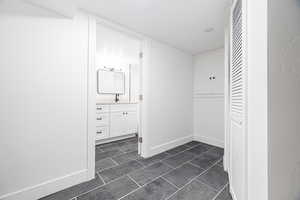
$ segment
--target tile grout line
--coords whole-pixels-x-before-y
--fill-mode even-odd
[[[116,165],[112,167],[109,167],[100,171],[97,171],[96,174],[101,179],[103,183],[103,185],[98,186],[92,189],[82,193],[76,196],[71,198],[70,200],[77,200],[77,198],[88,193],[98,189],[105,186],[114,181],[116,181],[128,175],[129,174],[126,174],[115,179],[106,183],[102,177],[99,172],[101,172],[107,169],[109,169],[117,166],[119,165],[121,164],[119,164],[111,158],[118,156],[125,154],[126,154],[126,153],[122,153],[122,154],[111,157],[107,157],[107,158],[101,160],[110,159],[116,164]],[[100,148],[100,145],[99,147],[95,147],[98,148],[103,152],[99,152],[101,153],[104,153],[105,151]],[[127,152],[127,153],[131,153],[132,152]],[[119,148],[118,150],[120,150]],[[121,152],[123,152],[122,150]],[[133,152],[135,151],[131,151]],[[143,164],[142,166],[144,166]]]
[[[126,175],[135,183],[136,183],[139,188],[143,187],[138,183],[128,174]]]
[[[200,143],[199,145],[189,148],[186,149],[175,154],[172,154],[174,155],[164,152],[162,153],[165,153],[169,155],[170,155],[170,156],[163,159],[161,159],[148,165],[145,166],[149,166],[156,163],[161,162],[162,162],[165,164],[165,162],[163,162],[164,160],[171,158],[179,154],[189,150],[195,147],[200,146]],[[208,151],[212,149],[208,149],[207,151],[203,152],[198,156],[197,156],[192,153],[190,154],[193,154],[194,158],[192,159],[194,159],[200,156],[204,153],[208,152]],[[173,170],[174,169],[177,168],[172,166]],[[169,165],[168,163],[167,165]]]
[[[182,165],[180,165],[176,168],[171,169],[159,176],[151,180],[150,180],[144,184],[143,185],[142,187],[132,191],[126,195],[120,198],[119,200],[120,200],[125,197],[138,190],[139,189],[146,187],[147,185],[154,181],[159,180],[157,179],[161,178],[165,180],[163,177],[165,175],[176,169],[181,167],[181,166],[185,164],[184,162]],[[176,185],[175,189],[176,187],[176,192],[178,191],[178,187]],[[186,163],[189,162],[188,160]],[[169,183],[168,180],[167,182]]]
[[[142,187],[135,190],[120,198],[119,200],[120,200],[125,197],[131,194],[139,189],[146,187],[147,185],[154,181],[159,180],[157,179],[161,178],[165,180],[166,179],[162,177],[166,175],[175,169],[179,168],[185,164],[189,163],[190,161],[190,160],[186,162],[180,165],[175,168],[170,170],[155,178],[145,183]],[[171,196],[174,194],[175,194],[188,184],[203,174],[214,166],[216,165],[219,160],[218,161],[214,163],[207,169],[203,171],[203,172],[196,176],[187,183],[181,187],[179,189],[176,185],[176,189],[177,189]],[[168,181],[167,181],[168,183],[170,182]]]
[[[176,191],[180,188],[174,184],[162,176],[161,178],[171,185],[175,187]]]
[[[222,189],[218,192],[217,193],[213,199],[211,200],[216,200],[216,199],[225,189],[229,184],[228,182]]]
[[[122,151],[119,149],[117,150],[121,151],[121,154],[108,157],[108,158],[112,158],[110,159],[117,157],[127,154],[134,153],[132,152],[137,152],[137,150],[129,151],[128,152]]]
[[[96,186],[96,187],[92,189],[82,193],[72,198],[77,198],[81,196],[91,192],[107,185],[112,182],[112,181],[107,183],[104,182],[105,184],[98,186]],[[128,175],[126,173],[126,175],[119,177],[114,180],[115,181],[119,180],[120,179],[125,177],[126,176]],[[97,174],[99,175],[98,172]]]
[[[113,157],[108,157],[111,161],[112,159],[112,163],[113,162],[117,165],[116,166],[120,164],[118,163],[114,160],[111,158]]]
[[[132,158],[128,159],[131,161],[134,160],[138,162],[144,166],[142,169],[145,167],[149,166],[156,163],[160,162],[175,156],[179,154],[184,152],[201,145],[202,144],[198,144],[198,145],[193,146],[186,149],[175,154],[171,154],[166,152],[161,152],[164,153],[165,153],[169,155],[170,156],[163,159],[161,159],[148,165],[145,165],[141,163],[136,159],[130,159]],[[111,158],[114,162],[113,158],[119,156],[129,153],[131,153],[135,151],[136,150],[125,153],[122,153],[122,154],[110,157],[107,158]],[[209,151],[210,150],[214,148],[213,146],[212,148],[208,148],[208,150],[205,150],[207,151],[201,153],[200,155],[196,156],[194,154],[195,158],[196,158],[200,156],[204,153]],[[113,166],[113,167],[106,168],[109,169],[117,166]],[[120,164],[115,161],[119,166]],[[173,166],[171,167],[175,169]]]
[[[166,175],[175,169],[171,169],[166,172],[156,177],[151,180],[150,180],[144,184],[143,185],[142,187],[144,187],[154,181],[160,178],[164,178],[162,177]]]
[[[134,190],[120,198],[118,199],[121,199],[134,192],[144,187],[150,183],[160,178],[163,178],[163,176],[169,173],[174,170],[179,168],[188,163],[192,160],[194,159],[194,158],[181,164],[176,167],[171,169],[159,176],[147,182],[140,187]],[[127,174],[126,174],[115,179],[106,183],[98,172],[97,171],[97,175],[103,180],[104,184],[100,186],[94,188],[77,196],[76,197],[76,198],[81,196],[98,189],[107,185],[111,183],[112,182],[116,181],[129,175]],[[218,160],[218,161],[213,164],[208,169],[203,171],[202,173],[195,177],[197,177],[201,175],[205,172],[207,171],[218,163],[221,159]],[[164,159],[157,162],[153,163],[150,165],[143,167],[142,168],[137,170],[138,171],[146,168],[147,167],[157,163],[163,161]],[[179,188],[174,194],[181,190],[182,188]],[[201,152],[200,156],[202,154]],[[166,163],[164,162],[163,162],[164,164]],[[187,185],[189,183],[188,181]],[[205,153],[204,151],[203,153]],[[167,157],[166,159],[168,159]],[[194,180],[193,178],[192,180]]]
[[[130,195],[131,194],[132,194],[140,189],[144,187],[145,186],[140,186],[142,187],[139,187],[133,190],[127,194],[117,199],[120,200]]]
[[[178,167],[173,167],[169,170],[161,175],[157,177],[156,177],[153,179],[149,181],[144,184],[143,183],[143,187],[148,184],[156,180],[157,179],[161,178],[166,175],[172,171],[177,169],[181,167],[189,162],[191,162],[189,161],[191,160],[187,161],[183,163],[182,164],[177,166]],[[139,171],[144,169],[147,167],[140,169],[136,170]],[[155,164],[159,162],[157,162],[155,163],[154,162],[153,165]],[[164,164],[166,163],[161,161],[160,162],[162,162]],[[151,165],[153,164],[150,165],[148,166],[152,166]]]
[[[165,162],[164,163],[162,159],[160,162],[161,162],[169,167],[173,169],[177,169],[173,166],[172,166]]]
[[[120,148],[122,147],[118,147],[118,150],[122,152],[124,154],[128,153],[129,152],[125,152],[125,151]],[[122,155],[122,154],[121,153],[121,155]]]
[[[218,161],[213,164],[208,168],[198,175],[196,176],[184,185],[183,186],[179,188],[179,190],[175,192],[171,195],[164,200],[168,200],[172,197],[177,193],[187,186],[187,185],[191,183],[199,177],[201,176],[208,171],[217,164],[220,160],[220,158]]]
[[[96,173],[101,180],[103,181],[103,185],[102,186],[106,185],[106,183],[102,176],[97,172]]]
[[[210,186],[202,181],[198,179],[199,177],[194,181],[196,181],[206,186],[214,191],[218,193],[220,191],[216,189],[211,186]],[[221,190],[223,188],[222,186]],[[225,185],[226,185],[226,184],[225,183]]]
[[[189,148],[183,151],[166,158],[153,163],[146,166],[143,165],[143,167],[139,169],[135,170],[138,171],[143,170],[143,169],[147,168],[147,167],[157,163],[160,162],[164,163],[165,164],[164,160],[171,158],[174,156],[175,156],[188,150],[191,149],[191,148]],[[203,154],[209,151],[214,148],[207,148],[209,149],[205,151],[200,154],[201,155],[196,156],[193,154],[194,157],[190,160],[187,161],[181,164],[176,167],[172,167],[172,170],[168,171],[167,173],[171,171],[176,169],[179,168],[185,164],[189,163],[191,161],[196,158],[201,156]],[[124,177],[128,174],[125,174],[117,178],[106,183],[107,184],[108,184],[122,177]],[[200,143],[199,145],[192,147],[193,148],[201,145]],[[160,178],[158,177],[154,179],[151,181],[157,180],[155,179]],[[145,185],[151,183],[149,182],[148,182],[143,185]],[[162,175],[166,175],[166,173],[164,174]],[[108,169],[110,169],[109,167]]]
[[[119,165],[118,163],[114,161],[114,165],[109,167],[105,168],[102,169],[97,171],[95,169],[96,173],[101,172],[108,169],[115,167]],[[109,156],[108,159],[112,160]],[[104,160],[104,159],[103,158],[103,160]]]
[[[159,162],[163,162],[165,164],[169,166],[169,164],[167,164],[164,162],[163,161],[184,152],[190,149],[192,149],[190,148],[187,149],[183,151],[170,156],[171,157],[167,157],[163,159],[161,159],[148,165],[145,165],[141,163],[138,160],[134,159],[130,159],[129,163],[131,161],[136,161],[140,164],[142,164],[143,167],[139,169],[137,169],[137,171],[142,170],[149,166],[150,166]],[[172,169],[176,169],[176,168],[181,166],[186,163],[186,162],[185,162],[180,165],[176,167],[171,167]],[[192,159],[188,161],[187,162],[188,162],[196,158],[197,156],[194,155],[193,159]],[[206,152],[210,150],[209,148],[208,150],[200,154],[199,156],[201,155]],[[106,170],[110,169],[114,167],[117,167],[115,166],[105,169]],[[113,181],[115,180],[113,180],[106,183],[108,184]],[[113,157],[117,157],[115,156],[111,157],[108,158],[111,158],[113,161]],[[195,145],[194,147],[191,147],[193,148],[196,147]],[[120,165],[122,164],[119,164],[116,166]],[[124,175],[121,177],[125,176],[127,175]],[[103,169],[101,172],[104,171]],[[198,146],[201,144],[197,145]],[[116,155],[119,156],[120,156],[120,155]],[[122,155],[124,154],[120,154]]]
[[[137,160],[133,160],[131,161],[136,161],[137,162],[143,166],[143,168],[146,167],[144,164]]]
[[[179,168],[185,164],[189,163],[192,160],[196,158],[201,156],[202,154],[214,149],[214,147],[210,147],[205,151],[203,152],[199,155],[198,156],[194,155],[193,159],[192,159],[181,164],[176,167],[171,167],[173,168],[160,176],[146,183],[142,186],[140,187],[142,188],[146,186],[148,184],[160,178],[175,169]],[[117,178],[106,183],[100,174],[101,173],[96,172],[96,173],[102,180],[104,184],[100,186],[98,186],[88,191],[73,197],[77,199],[79,197],[93,191],[105,186],[109,184],[114,181],[116,181],[128,175],[129,174],[124,174],[124,175]],[[200,146],[202,144],[198,144],[198,145],[193,146],[186,149],[173,155],[165,152],[161,152],[166,154],[170,155],[170,156],[153,163],[145,166],[143,165],[144,166],[136,171],[144,169],[147,167],[170,158],[196,147]],[[133,191],[120,198],[120,199],[123,198],[129,194],[131,194]],[[112,157],[107,157],[111,159],[114,157],[114,156]],[[129,152],[126,152],[128,153],[135,152],[133,151]],[[123,155],[123,154],[119,154],[121,155],[116,155],[118,156]],[[211,166],[211,167],[215,165],[216,163]],[[178,192],[179,190],[174,193],[174,194]],[[166,163],[164,162],[163,162],[164,164]],[[111,169],[110,168],[106,168],[109,169]],[[222,159],[218,160],[219,161]],[[117,166],[113,166],[115,167]],[[209,167],[208,169],[210,169]],[[137,189],[136,190],[133,190],[136,191]]]
[[[190,160],[189,163],[187,164],[189,164],[200,169],[205,170],[205,169],[192,163]]]

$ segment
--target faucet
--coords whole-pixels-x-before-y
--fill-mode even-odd
[[[119,95],[121,94],[116,94],[115,99],[115,103],[118,103],[120,99],[119,100]]]

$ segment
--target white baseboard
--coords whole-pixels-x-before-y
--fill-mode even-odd
[[[100,140],[96,140],[96,145],[107,143],[116,141],[125,139],[135,137],[136,135],[136,133],[132,134],[126,135],[114,137],[112,138],[108,138]]]
[[[234,191],[230,185],[229,186],[229,190],[233,200],[237,200],[237,198],[234,192]]]
[[[189,142],[193,140],[193,135],[190,135],[188,136],[173,140],[169,142],[155,146],[150,148],[149,154],[144,157],[150,157],[163,152],[171,149],[184,144]]]
[[[204,143],[219,147],[224,148],[224,141],[217,140],[213,138],[203,137],[205,136],[199,136],[195,134],[193,138],[194,138],[195,141],[203,142]]]
[[[48,195],[67,188],[71,186],[72,185],[76,185],[83,182],[88,181],[87,179],[88,175],[88,170],[82,170],[70,174],[65,176],[50,180],[37,185],[25,188],[18,191],[6,194],[0,197],[1,200],[35,200]]]

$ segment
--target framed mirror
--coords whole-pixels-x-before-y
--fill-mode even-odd
[[[99,69],[98,72],[98,93],[101,94],[125,94],[125,73],[121,71],[117,71],[106,69]]]

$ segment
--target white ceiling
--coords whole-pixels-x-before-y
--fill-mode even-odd
[[[116,23],[120,24],[132,30],[152,38],[188,52],[192,54],[195,54],[209,50],[218,48],[223,46],[224,36],[224,27],[231,0],[0,0],[0,10],[3,5],[9,5],[3,7],[7,10],[11,10],[17,2],[27,2],[42,8],[43,7],[71,17],[77,8],[80,8]],[[204,32],[210,28],[214,28],[213,32]]]
[[[224,36],[224,25],[228,10],[231,0],[85,0],[80,2],[80,7],[95,14],[112,21],[157,40],[167,43],[170,45],[188,52],[194,54],[221,47],[223,46]],[[213,27],[215,31],[207,33],[203,30]]]

